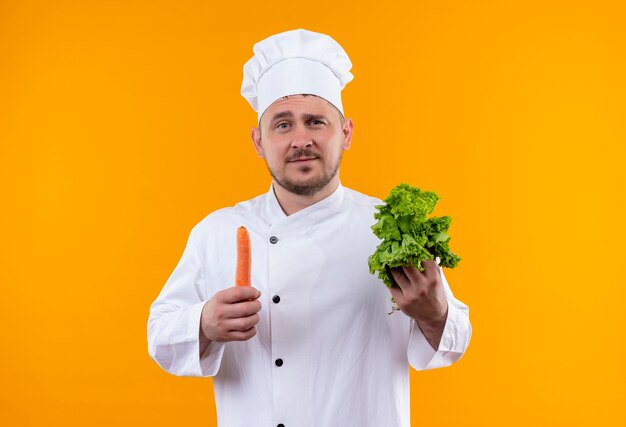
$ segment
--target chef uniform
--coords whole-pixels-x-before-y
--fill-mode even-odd
[[[454,297],[440,267],[449,312],[437,351],[428,343],[415,321],[400,311],[390,315],[390,293],[381,281],[369,272],[367,260],[379,242],[372,230],[375,208],[381,201],[340,185],[330,196],[291,215],[284,214],[271,186],[267,194],[209,214],[192,229],[181,259],[151,308],[148,323],[149,355],[167,372],[180,376],[213,377],[218,420],[220,427],[288,427],[341,426],[410,427],[409,365],[418,370],[448,366],[460,359],[469,344],[471,332],[467,306]],[[260,116],[271,103],[284,95],[306,93],[322,96],[343,112],[339,92],[351,78],[349,59],[341,47],[328,36],[303,30],[295,30],[273,36],[255,45],[255,56],[245,65],[242,92]],[[236,229],[243,225],[250,231],[252,254],[252,285],[260,290],[262,307],[256,335],[247,341],[213,342],[201,356],[199,338],[201,313],[205,304],[216,292],[233,286],[236,266]]]

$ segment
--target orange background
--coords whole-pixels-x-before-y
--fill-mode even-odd
[[[4,305],[0,311],[0,422],[3,426],[216,425],[211,379],[171,377],[148,357],[146,333],[147,311],[179,259],[191,228],[211,211],[266,192],[270,181],[263,162],[256,157],[248,136],[257,116],[239,94],[243,65],[252,55],[252,44],[274,33],[300,27],[329,34],[342,44],[352,59],[355,78],[342,93],[346,114],[356,122],[352,149],[343,157],[342,184],[383,199],[393,186],[404,181],[439,193],[441,200],[434,214],[453,216],[451,248],[463,257],[457,269],[445,272],[456,296],[469,305],[474,334],[467,355],[451,368],[411,373],[412,422],[416,426],[625,426],[626,362],[623,196],[626,131],[626,15],[622,1],[485,1],[331,2],[87,1],[4,1],[0,1],[0,280]]]

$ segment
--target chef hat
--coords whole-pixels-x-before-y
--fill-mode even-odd
[[[332,104],[343,114],[343,108],[341,100],[341,90],[354,78],[350,71],[352,64],[344,49],[330,36],[302,29],[298,29],[273,35],[255,44],[253,48],[254,55],[244,66],[244,75],[241,90],[241,94],[258,114],[259,123],[263,113],[275,100],[288,95],[309,94],[320,96]]]

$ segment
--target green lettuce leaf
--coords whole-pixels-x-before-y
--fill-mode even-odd
[[[448,216],[427,218],[434,210],[439,198],[436,193],[427,191],[402,183],[391,190],[383,205],[376,206],[377,210],[373,217],[379,221],[371,227],[375,235],[382,240],[375,251],[368,259],[370,273],[375,274],[389,287],[394,286],[394,281],[390,273],[390,268],[413,265],[423,272],[422,261],[438,258],[440,267],[455,268],[461,258],[450,250],[449,245],[450,237],[448,232],[452,219]]]

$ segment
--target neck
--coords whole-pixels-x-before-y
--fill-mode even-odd
[[[298,195],[288,191],[274,181],[273,186],[274,192],[282,209],[287,216],[291,215],[312,205],[324,199],[332,194],[338,187],[340,182],[337,174],[323,189],[312,195]]]

